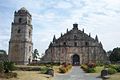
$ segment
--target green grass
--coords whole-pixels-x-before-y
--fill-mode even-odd
[[[110,78],[106,80],[120,80],[120,73],[117,73],[109,76],[111,77]],[[101,67],[97,66],[96,68],[96,72],[98,75],[101,71],[102,69],[103,71],[104,67]]]
[[[120,73],[116,73],[116,74],[111,75],[109,79],[106,80],[120,80]]]
[[[98,66],[95,68],[96,72],[96,73],[100,73],[104,68],[103,66],[101,67],[102,66]]]

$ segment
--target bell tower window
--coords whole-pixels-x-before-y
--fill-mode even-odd
[[[22,30],[18,29],[17,33],[20,33],[21,31]]]
[[[29,46],[29,53],[31,50],[31,46]]]
[[[22,18],[19,18],[19,23],[23,22],[22,21]]]
[[[31,31],[29,29],[29,39],[31,35]]]
[[[28,20],[28,24],[30,24],[30,20]]]

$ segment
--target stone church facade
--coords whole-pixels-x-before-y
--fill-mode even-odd
[[[8,56],[9,60],[15,62],[17,64],[29,64],[27,63],[31,62],[32,58],[32,51],[33,47],[32,38],[32,28],[33,30],[31,23],[32,18],[30,13],[23,7],[24,8],[22,8],[16,12],[15,10],[14,16],[14,20],[11,25],[12,25],[11,30],[11,37],[9,43],[9,49]]]
[[[64,62],[73,64],[73,65],[77,64],[81,64],[93,62],[95,63],[100,62],[105,62],[107,58],[105,50],[104,50],[101,42],[99,42],[97,35],[96,35],[95,39],[91,37],[90,33],[89,35],[85,33],[84,32],[84,28],[82,31],[78,29],[78,24],[73,24],[73,26],[72,30],[68,31],[68,28],[67,31],[63,36],[61,33],[61,38],[60,36],[57,40],[55,36],[54,36],[53,40],[50,44],[48,49],[45,51],[45,55],[42,57],[41,61],[47,63],[51,62],[56,63],[64,63]]]

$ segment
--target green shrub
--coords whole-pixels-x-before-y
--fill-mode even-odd
[[[60,67],[59,70],[60,73],[65,73],[69,70],[68,69],[64,67]]]
[[[61,73],[65,73],[69,71],[72,67],[72,65],[68,64],[66,65],[62,65],[59,69],[60,74]]]
[[[20,67],[22,66],[17,66],[16,65],[15,70],[24,71],[40,71],[42,69],[39,67],[33,67],[27,66],[28,67],[24,66]]]
[[[112,68],[116,70],[118,72],[120,72],[120,65],[111,65],[110,68]]]
[[[3,73],[4,71],[4,67],[3,62],[0,62],[0,73]]]
[[[14,63],[12,62],[7,62],[9,61],[5,62],[4,63],[4,69],[7,74],[9,71],[13,71],[15,68]]]
[[[14,63],[12,62],[0,62],[0,78],[10,78],[17,77],[17,73],[10,72],[8,71],[13,71],[14,69]]]
[[[96,72],[95,68],[89,68],[85,71],[88,73],[95,73]]]
[[[85,72],[88,68],[88,66],[84,64],[82,65],[81,66],[81,67]]]
[[[18,77],[17,76],[17,73],[10,72],[8,73],[4,73],[0,74],[0,78],[7,78],[7,79],[15,77],[14,78]]]
[[[116,72],[120,72],[120,64],[118,67],[117,65],[115,69],[118,71]]]
[[[50,67],[44,67],[43,68],[42,67],[40,71],[42,74],[46,74],[49,68]]]
[[[96,66],[103,66],[105,64],[98,62],[97,61]]]
[[[116,69],[112,68],[108,68],[108,73],[111,74],[115,74],[117,72]]]

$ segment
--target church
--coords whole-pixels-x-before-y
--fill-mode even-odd
[[[105,50],[104,50],[101,42],[99,42],[97,34],[95,38],[92,38],[90,34],[89,35],[84,32],[84,28],[83,30],[79,30],[78,28],[78,24],[74,23],[76,24],[73,24],[73,26],[72,30],[68,31],[68,28],[65,34],[63,35],[62,33],[61,35],[57,40],[54,34],[53,40],[49,45],[48,49],[45,51],[45,55],[42,57],[41,61],[45,63],[69,63],[75,65],[83,64],[88,63],[94,62],[95,63],[99,63],[97,62],[101,63],[105,62],[107,59],[106,53]]]
[[[41,62],[46,63],[69,63],[75,65],[83,64],[93,62],[95,63],[100,62],[105,62],[107,59],[106,53],[104,49],[103,48],[102,44],[98,39],[97,34],[95,38],[92,38],[90,34],[89,35],[84,32],[84,28],[83,30],[79,30],[78,28],[78,24],[73,24],[73,26],[72,30],[67,30],[65,34],[61,34],[61,35],[57,40],[55,36],[53,37],[53,41],[50,43],[48,48],[45,52],[44,56],[41,58]],[[12,25],[11,30],[11,35],[9,43],[9,50],[8,57],[9,61],[15,62],[17,64],[28,64],[31,62],[32,62],[33,42],[32,41],[32,32],[33,28],[31,23],[32,19],[32,17],[28,10],[27,11],[24,7],[14,13],[14,19],[11,25]]]

